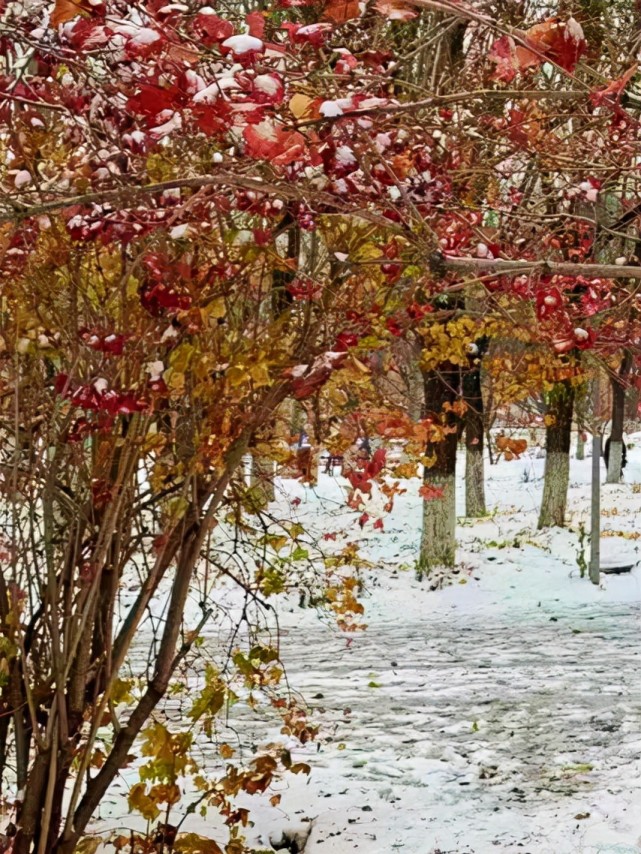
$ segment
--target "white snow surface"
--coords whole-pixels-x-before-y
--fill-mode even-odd
[[[346,480],[322,474],[315,489],[291,480],[278,481],[274,515],[297,520],[319,535],[337,532],[338,546],[355,539],[374,568],[364,573],[367,630],[347,636],[313,608],[302,609],[291,596],[277,605],[282,656],[291,685],[307,699],[321,728],[320,740],[304,747],[289,744],[295,761],[310,762],[312,775],[286,775],[264,795],[239,797],[239,804],[252,809],[246,840],[261,851],[291,829],[310,828],[304,854],[490,854],[495,851],[529,854],[630,854],[641,851],[641,574],[637,566],[628,574],[603,576],[599,587],[579,575],[579,526],[589,527],[590,458],[572,461],[567,528],[536,532],[544,459],[532,449],[519,460],[486,466],[489,516],[475,521],[460,519],[458,564],[453,583],[433,591],[434,579],[417,580],[413,568],[419,539],[422,502],[417,493],[419,480],[408,481],[391,514],[384,515],[376,495],[370,500],[370,520],[361,532],[355,512],[344,507]],[[641,557],[636,520],[641,500],[641,436],[629,437],[625,483],[602,486],[603,550],[634,563]],[[145,826],[127,813],[123,793],[138,777],[131,767],[111,791],[94,826],[99,831]],[[275,718],[248,709],[230,713],[244,749],[281,738]],[[216,814],[190,817],[181,827],[224,841],[226,835]],[[204,628],[205,647],[222,643],[217,629]],[[185,621],[197,624],[199,613],[195,593]],[[283,795],[278,807],[268,803],[274,792]],[[459,485],[459,513],[463,512],[463,483]],[[232,590],[222,589],[220,596],[234,602]],[[384,531],[372,527],[383,516]],[[212,746],[212,769],[218,763]]]

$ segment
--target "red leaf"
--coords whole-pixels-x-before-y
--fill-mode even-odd
[[[563,303],[561,292],[557,287],[537,291],[536,297],[536,308],[537,316],[540,320],[544,319],[562,307]]]
[[[87,346],[97,351],[110,355],[122,355],[127,338],[126,335],[111,333],[106,334],[84,329],[80,331],[80,337]]]
[[[366,469],[367,474],[370,478],[375,477],[383,470],[386,460],[386,450],[383,448],[379,448],[373,453],[372,458],[367,464]]]
[[[489,59],[497,65],[492,78],[505,82],[510,82],[520,73],[531,67],[539,67],[545,59],[549,59],[571,73],[587,46],[580,25],[572,17],[566,22],[558,18],[551,18],[528,29],[524,34],[525,40],[533,49],[516,44],[511,36],[502,36],[494,42],[489,54]]]
[[[129,98],[127,102],[127,109],[138,114],[153,117],[166,110],[173,110],[177,105],[179,94],[178,89],[162,87],[158,85],[144,83],[140,85],[137,93]]]
[[[259,104],[269,104],[274,105],[282,103],[284,99],[285,89],[282,79],[278,74],[272,73],[258,75],[253,79],[250,96],[252,100]]]
[[[54,388],[57,394],[61,395],[66,393],[70,387],[70,378],[68,374],[64,373],[59,373],[56,377],[54,383]]]
[[[535,25],[526,31],[527,41],[531,44],[547,58],[553,61],[566,70],[572,72],[587,47],[582,28],[574,18],[570,18],[566,23],[558,18],[551,18],[541,23]]]
[[[231,23],[220,18],[210,9],[202,10],[197,14],[194,20],[194,28],[201,37],[202,42],[207,45],[219,43],[233,35],[234,28]]]
[[[286,22],[282,26],[289,34],[290,40],[295,44],[308,44],[316,48],[321,48],[324,44],[333,27],[332,23],[318,23],[302,26],[296,23]]]
[[[358,521],[358,525],[359,524],[362,529],[369,519],[369,516],[365,511],[360,517]]]
[[[109,40],[111,36],[111,31],[101,24],[93,20],[82,18],[73,25],[72,29],[68,32],[67,37],[70,42],[77,51],[89,50],[104,46]]]
[[[249,126],[244,129],[243,134],[246,145],[246,153],[255,159],[265,160],[276,166],[285,166],[303,158],[306,150],[304,137],[299,132],[287,130],[283,125],[275,123],[272,119],[266,119],[258,124]]]
[[[517,47],[512,37],[505,35],[494,41],[488,57],[496,66],[495,70],[492,75],[493,79],[505,82],[511,82],[516,77],[517,73],[521,72],[532,66],[540,65],[541,59],[535,54],[521,46]]]
[[[231,123],[232,110],[228,103],[222,98],[218,98],[212,103],[195,103],[192,109],[192,114],[194,119],[200,130],[209,136],[213,136],[225,134],[229,131],[229,127]]]
[[[248,26],[248,31],[250,35],[260,39],[263,39],[265,28],[265,20],[264,16],[261,12],[256,10],[248,14],[245,19]]]
[[[374,522],[373,527],[374,529],[379,530],[384,530],[384,525],[383,520],[379,518]]]
[[[127,59],[146,58],[158,53],[162,49],[166,42],[165,37],[155,29],[147,27],[137,27],[132,30],[127,26],[125,34],[126,40],[124,48]],[[118,32],[117,26],[114,32]]]

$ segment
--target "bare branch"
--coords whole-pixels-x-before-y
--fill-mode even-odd
[[[629,279],[641,280],[641,266],[560,262],[544,260],[515,260],[460,257],[447,257],[437,252],[430,261],[430,266],[435,270],[481,273],[492,273],[515,276],[536,273],[567,276],[582,276],[588,278]]]

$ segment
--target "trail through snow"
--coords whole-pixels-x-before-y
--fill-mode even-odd
[[[522,460],[489,468],[488,495],[495,512],[484,520],[460,526],[460,572],[453,585],[433,592],[412,573],[421,515],[416,483],[396,504],[381,533],[368,524],[360,537],[363,552],[376,566],[366,574],[366,631],[347,638],[315,613],[290,604],[281,610],[282,654],[292,686],[307,698],[326,737],[319,743],[293,749],[295,759],[311,762],[312,777],[287,775],[264,796],[238,799],[253,810],[247,840],[263,852],[290,827],[309,831],[304,854],[490,854],[495,851],[540,854],[628,854],[641,851],[641,575],[638,569],[624,576],[606,576],[598,589],[578,574],[579,523],[587,523],[590,460],[572,462],[569,529],[535,533],[543,460],[531,453]],[[280,515],[289,513],[320,532],[355,529],[355,516],[338,503],[345,491],[342,481],[323,476],[315,492],[289,480],[280,483]],[[604,541],[616,553],[639,559],[636,520],[641,497],[630,484],[641,479],[641,448],[629,448],[628,484],[603,487]],[[279,738],[275,721],[238,706],[231,723],[239,729],[245,747]],[[97,826],[122,827],[124,776]],[[192,817],[183,828],[224,839],[217,819]],[[283,796],[276,808],[267,800],[276,791]],[[220,637],[212,632],[208,641],[214,648]]]

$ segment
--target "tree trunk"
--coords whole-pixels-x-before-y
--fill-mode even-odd
[[[419,571],[428,573],[435,566],[454,567],[456,546],[455,533],[456,522],[455,485],[457,445],[456,415],[450,410],[446,411],[446,404],[452,404],[458,399],[460,376],[458,367],[449,363],[443,363],[438,369],[424,374],[426,416],[431,417],[436,427],[434,439],[427,440],[426,457],[434,463],[424,468],[424,481],[426,486],[435,488],[437,496],[424,500],[422,533],[419,562]],[[444,428],[446,435],[439,436]]]
[[[407,401],[407,412],[412,421],[420,421],[424,408],[424,385],[423,376],[419,366],[421,355],[421,346],[416,342],[399,339],[395,344],[395,353],[399,371],[404,383],[404,391]]]
[[[623,465],[623,435],[627,378],[631,370],[633,361],[631,352],[626,349],[618,373],[611,376],[612,398],[612,427],[609,442],[609,451],[607,465],[606,483],[617,483],[621,480]]]
[[[251,458],[251,467],[250,482],[252,502],[256,505],[257,510],[263,509],[271,502],[275,500],[274,478],[275,474],[275,466],[273,460],[266,459],[262,457],[254,452]]]
[[[476,344],[477,351],[473,358],[471,368],[463,375],[463,395],[467,408],[465,412],[465,434],[466,456],[465,481],[465,513],[467,517],[476,518],[485,515],[486,511],[484,484],[484,410],[481,381],[481,359],[487,347],[487,342],[483,339]]]
[[[585,443],[583,431],[581,428],[577,432],[577,440],[576,459],[581,461],[585,459]]]
[[[574,398],[574,388],[569,381],[563,381],[554,386],[548,397],[547,416],[551,420],[546,429],[546,454],[543,495],[538,524],[539,529],[547,527],[564,525],[568,491],[571,436]]]

